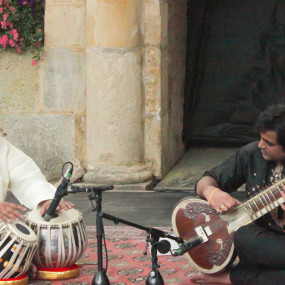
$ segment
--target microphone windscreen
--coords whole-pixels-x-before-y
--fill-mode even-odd
[[[165,254],[170,251],[171,246],[169,241],[167,240],[163,240],[159,241],[157,245],[157,249],[161,254]]]

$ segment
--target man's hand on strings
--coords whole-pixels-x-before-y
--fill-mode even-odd
[[[241,202],[234,198],[229,194],[225,192],[218,188],[217,188],[213,190],[209,200],[210,205],[218,212],[220,213],[224,213],[232,209],[241,204]]]

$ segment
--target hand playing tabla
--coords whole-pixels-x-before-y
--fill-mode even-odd
[[[61,200],[56,209],[56,211],[72,209],[74,206],[74,204],[70,202]],[[48,209],[52,201],[52,199],[43,201],[39,204],[41,207],[41,212],[40,210],[41,215],[44,215]]]
[[[22,213],[20,212],[25,212],[26,210],[26,208],[20,205],[8,202],[0,202],[0,217],[3,221],[8,222],[12,222],[10,221],[16,220],[16,221],[23,218],[24,217]]]

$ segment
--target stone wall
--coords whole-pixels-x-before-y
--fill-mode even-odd
[[[62,114],[62,116],[70,118],[69,124],[64,129],[60,128],[60,122],[58,119],[58,132],[66,136],[63,142],[56,140],[52,142],[56,145],[60,142],[66,153],[61,158],[68,157],[71,161],[75,156],[81,163],[85,163],[86,153],[86,120],[85,75],[86,77],[85,62],[86,34],[86,5],[85,0],[46,0],[45,25],[45,44],[43,58],[41,65],[41,77],[43,105],[46,111],[55,115]]]
[[[154,175],[158,178],[163,178],[183,154],[182,134],[183,124],[183,107],[186,55],[187,17],[187,0],[144,0],[144,10],[143,15],[144,31],[143,35],[144,53],[143,76],[145,99],[145,158],[153,163]]]
[[[40,75],[40,70],[39,66],[31,66],[32,56],[30,53],[22,55],[6,52],[1,52],[0,82],[0,127],[6,135],[5,138],[17,146],[34,159],[48,178],[59,177],[62,163],[74,157],[74,118],[71,112],[60,110],[53,112],[46,105],[41,94]]]
[[[49,180],[57,178],[61,175],[61,167],[64,162],[72,160],[77,156],[83,163],[85,159],[85,66],[85,1],[76,0],[72,1],[62,0],[46,0],[45,27],[45,47],[41,62],[35,66],[31,66],[32,54],[17,55],[12,53],[1,52],[0,83],[1,121],[0,126],[7,135],[6,138],[32,157],[42,170]]]
[[[184,147],[182,142],[183,120],[184,112],[183,108],[186,62],[187,23],[187,0],[168,0],[168,26],[168,39],[167,44],[168,58],[167,62],[168,66],[168,73],[164,80],[167,84],[168,89],[162,93],[164,97],[162,101],[165,111],[167,114],[167,118],[164,122],[162,133],[163,135],[163,164],[163,177],[183,154]]]
[[[77,157],[89,172],[85,176],[85,181],[102,183],[131,184],[150,181],[154,176],[162,179],[183,153],[182,132],[185,65],[187,0],[46,0],[45,31],[45,46],[42,60],[38,66],[32,66],[30,53],[23,56],[7,53],[1,53],[0,84],[1,126],[9,140],[22,149],[34,159],[49,178],[58,177],[62,163]]]

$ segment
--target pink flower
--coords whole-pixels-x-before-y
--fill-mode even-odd
[[[28,3],[26,2],[25,0],[23,3],[24,5]]]
[[[4,14],[3,17],[4,21],[6,21],[8,16],[8,14]]]
[[[19,33],[18,32],[16,29],[12,29],[11,33],[13,34],[14,38],[14,40],[18,40]]]
[[[37,63],[37,61],[36,60],[32,60],[32,64],[34,67]]]
[[[24,41],[24,39],[22,38],[20,38],[20,41]]]
[[[10,39],[9,41],[9,45],[12,47],[15,47],[15,43],[14,40]]]
[[[18,47],[17,49],[17,53],[19,53],[19,55],[22,51],[21,47]]]
[[[4,36],[0,37],[0,44],[4,47],[2,48],[6,48],[6,47],[8,43],[9,39],[7,35],[2,35]]]
[[[3,8],[1,6],[0,10],[0,13],[3,13]]]
[[[4,4],[3,3],[3,0],[0,0],[0,5]]]
[[[1,21],[1,25],[2,29],[6,29],[7,27],[7,22],[3,21]]]
[[[15,13],[16,9],[17,8],[13,7],[10,9],[13,14]]]

